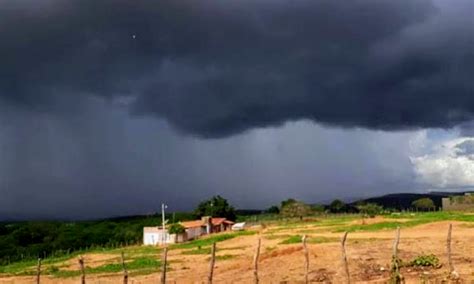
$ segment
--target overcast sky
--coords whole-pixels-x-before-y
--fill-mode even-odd
[[[431,190],[462,190],[474,187],[474,0],[358,0],[338,1],[316,0],[159,0],[0,0],[0,218],[90,218],[155,212],[164,201],[171,210],[190,210],[201,200],[216,194],[226,197],[238,208],[264,208],[290,197],[313,203],[339,198],[347,200],[396,192],[425,192]]]

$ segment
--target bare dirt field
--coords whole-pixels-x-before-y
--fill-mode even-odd
[[[332,230],[333,224],[324,225],[315,221],[284,225],[271,225],[259,229],[256,234],[241,236],[217,243],[217,257],[214,275],[214,283],[253,283],[253,270],[252,264],[257,242],[260,237],[262,244],[259,265],[259,273],[260,283],[304,283],[304,256],[301,243],[296,241],[303,232],[308,236],[308,246],[310,254],[309,282],[338,283],[346,283],[342,267],[340,239],[343,233]],[[436,268],[403,267],[401,272],[407,283],[441,283],[446,279],[448,268],[446,256],[446,239],[449,223],[453,223],[452,244],[454,266],[460,277],[459,283],[474,283],[474,226],[470,223],[441,221],[401,229],[401,239],[399,247],[399,257],[406,262],[420,255],[434,254],[439,258],[441,266]],[[349,232],[347,244],[347,255],[352,283],[388,283],[393,241],[395,230],[391,229]],[[168,257],[170,264],[167,279],[169,283],[206,283],[209,269],[209,254],[188,254],[189,249],[170,249]],[[91,267],[119,261],[116,254],[85,254],[86,264]],[[122,283],[122,273],[96,274],[87,276],[87,283]],[[146,275],[135,275],[131,271],[129,283],[160,283],[160,273],[156,272]],[[31,276],[0,276],[0,283],[34,283],[35,278]],[[44,276],[41,283],[80,283],[78,276],[64,278]],[[72,259],[64,263],[65,269],[78,269],[76,260]],[[388,221],[381,217],[365,221],[366,224],[374,224]],[[361,220],[350,220],[347,224],[358,225]],[[158,259],[162,256],[158,253],[153,256]]]

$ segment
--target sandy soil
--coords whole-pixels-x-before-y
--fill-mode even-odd
[[[300,228],[281,229],[269,239],[267,232],[273,227],[269,227],[260,231],[258,235],[245,236],[218,243],[218,255],[233,255],[231,259],[216,261],[213,283],[253,283],[252,261],[258,238],[262,239],[261,255],[259,265],[260,283],[304,283],[303,253],[301,244],[279,245],[286,235],[295,235]],[[377,232],[364,232],[350,233],[348,237],[347,252],[352,283],[387,283],[389,276],[389,267],[394,233],[391,229]],[[408,283],[440,283],[447,276],[446,243],[446,235],[449,222],[437,222],[406,229],[402,229],[399,256],[404,260],[409,260],[421,254],[436,254],[440,259],[443,267],[436,269],[414,269],[402,268],[402,274]],[[309,244],[310,256],[310,269],[309,278],[311,282],[336,283],[345,283],[341,262],[341,248],[338,242]],[[453,226],[453,260],[455,267],[461,278],[460,283],[474,283],[474,228],[460,222],[451,222]],[[179,250],[172,250],[169,254],[171,271],[167,275],[168,283],[206,283],[209,266],[208,255],[185,255]],[[120,273],[115,275],[95,275],[88,277],[87,283],[123,283]],[[86,261],[94,266],[110,262],[117,255],[97,254],[86,255]],[[131,276],[129,283],[159,283],[160,273],[142,276]],[[34,277],[2,277],[0,283],[34,283]],[[79,278],[57,279],[44,277],[42,283],[80,283]],[[342,235],[328,232],[309,234],[309,238],[316,237],[340,238]],[[369,222],[384,221],[380,218]],[[74,266],[74,262],[68,262],[70,266]],[[280,234],[283,238],[274,238]]]

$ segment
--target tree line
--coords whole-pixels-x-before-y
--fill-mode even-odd
[[[280,205],[274,205],[268,208],[264,213],[271,214],[278,214],[287,217],[301,217],[315,214],[326,213],[331,213],[335,214],[342,213],[361,213],[365,215],[373,216],[388,211],[388,212],[399,211],[396,209],[390,208],[386,208],[376,203],[367,202],[361,201],[353,203],[346,203],[341,200],[337,199],[326,205],[322,204],[315,204],[311,205],[291,198],[286,200],[282,201]],[[420,211],[434,211],[436,207],[433,201],[429,198],[422,198],[415,200],[411,203],[411,207],[415,210]]]

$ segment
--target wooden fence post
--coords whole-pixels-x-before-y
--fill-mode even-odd
[[[452,224],[450,223],[449,225],[447,239],[447,254],[449,270],[449,278],[454,279],[458,279],[459,277],[458,273],[456,271],[452,262],[451,244],[452,232]]]
[[[304,266],[305,272],[305,283],[309,283],[309,255],[307,247],[307,242],[306,244],[307,238],[307,237],[305,234],[302,238],[303,249],[305,258]]]
[[[213,280],[214,267],[215,263],[216,244],[215,242],[212,244],[211,251],[210,268],[208,278],[208,284],[212,284]]]
[[[41,268],[42,259],[40,258],[38,258],[37,267],[36,283],[39,284],[40,284]]]
[[[398,284],[403,282],[403,277],[400,273],[400,260],[398,257],[398,247],[400,239],[400,227],[397,227],[396,234],[393,246],[392,258],[391,277],[390,282],[393,283]]]
[[[79,261],[80,268],[81,272],[81,283],[84,284],[86,283],[85,278],[85,269],[83,256],[80,256]]]
[[[163,284],[167,283],[166,282],[166,278],[167,262],[167,257],[168,249],[166,246],[163,251],[162,267],[161,282]]]
[[[341,240],[342,257],[342,261],[346,278],[346,283],[350,284],[350,276],[347,258],[346,251],[346,243],[348,232],[346,231],[343,236]]]
[[[123,276],[123,282],[124,284],[128,284],[128,272],[126,267],[125,260],[124,252],[122,250],[121,256],[122,266],[124,275]]]
[[[255,255],[254,258],[254,272],[253,270],[254,276],[254,283],[257,284],[259,283],[258,268],[258,264],[260,252],[261,242],[261,237],[260,239],[259,237],[258,242]]]

